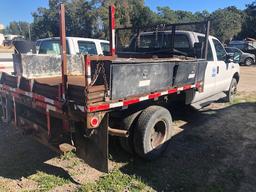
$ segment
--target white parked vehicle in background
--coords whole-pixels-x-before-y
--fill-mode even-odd
[[[66,37],[67,43],[67,54],[75,55],[78,54],[100,55],[105,55],[109,54],[109,41],[104,40],[87,38],[73,37]],[[59,55],[60,53],[60,38],[58,37],[54,37],[52,38],[40,39],[36,41],[37,53],[40,54],[50,54]]]
[[[3,41],[5,40],[4,36],[1,32],[0,35],[0,46],[3,45]]]

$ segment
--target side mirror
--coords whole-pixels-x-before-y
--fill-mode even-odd
[[[239,52],[235,52],[233,55],[233,61],[236,63],[240,63],[241,57],[243,55]]]
[[[203,46],[203,44],[198,42],[196,43],[194,43],[194,52],[196,57],[198,58],[202,58]]]
[[[229,63],[234,62],[233,57],[232,55],[228,54],[226,54],[226,60],[225,58],[226,63]]]

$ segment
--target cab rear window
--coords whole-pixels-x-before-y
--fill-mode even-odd
[[[103,55],[109,55],[110,51],[110,47],[109,43],[102,42],[100,43],[103,53]]]
[[[59,55],[61,54],[60,41],[61,40],[44,40],[43,42],[42,40],[39,48],[39,52],[37,53],[42,54],[46,54]],[[69,51],[68,41],[67,43],[67,54],[71,53]]]
[[[90,41],[78,41],[79,53],[84,54],[97,55],[97,53],[96,44],[94,42]]]

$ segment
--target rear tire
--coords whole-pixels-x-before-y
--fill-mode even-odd
[[[229,89],[226,93],[226,96],[225,101],[228,102],[232,103],[234,99],[234,97],[237,91],[237,80],[234,78],[233,78],[230,85]]]
[[[245,66],[249,66],[253,64],[253,59],[251,58],[247,58],[245,61]]]
[[[120,137],[119,140],[121,147],[127,152],[131,154],[133,154],[134,153],[133,144],[134,126],[136,125],[137,119],[141,112],[141,111],[134,113],[128,116],[122,120],[121,125],[122,129],[127,130],[129,131],[129,135],[126,139],[126,137]]]
[[[139,117],[134,132],[134,148],[136,153],[141,157],[147,160],[151,160],[156,158],[160,156],[165,149],[167,148],[169,140],[173,134],[173,130],[171,126],[172,122],[172,117],[168,110],[162,107],[158,106],[151,106],[144,110]]]

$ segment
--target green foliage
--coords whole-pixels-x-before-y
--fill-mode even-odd
[[[134,176],[131,176],[124,174],[118,170],[114,170],[113,172],[100,178],[98,182],[84,185],[80,190],[79,188],[79,192],[84,192],[103,191],[110,191],[114,192],[125,191],[135,192],[144,191],[153,191],[145,185],[142,181]]]
[[[56,176],[47,174],[43,172],[37,172],[37,174],[30,176],[31,177],[29,178],[38,183],[38,190],[41,191],[48,191],[58,186],[62,186],[66,184],[70,183],[70,181]]]
[[[256,1],[255,1],[252,3],[247,5],[247,7],[244,11],[243,20],[244,18],[244,20],[242,24],[242,30],[240,34],[237,36],[241,39],[248,37],[252,38],[256,38]]]
[[[216,36],[223,42],[227,42],[234,37],[241,38],[249,37],[256,38],[256,1],[247,5],[247,7],[244,11],[240,10],[233,6],[217,10],[210,14],[207,10],[193,13],[192,12],[180,10],[173,10],[169,7],[157,7],[156,13],[151,10],[144,4],[144,0],[63,0],[49,0],[49,8],[39,7],[32,15],[34,19],[31,25],[31,33],[34,40],[48,37],[59,36],[59,4],[63,2],[66,6],[66,28],[67,36],[74,36],[108,39],[108,27],[109,23],[108,16],[108,9],[109,5],[115,5],[116,9],[116,27],[127,26],[140,27],[151,26],[157,24],[168,24],[180,22],[192,22],[210,19],[212,24],[211,27],[211,34]],[[28,38],[29,30],[29,24],[25,22],[14,22],[9,25],[4,33],[21,34]],[[190,30],[198,29],[193,27]]]
[[[212,13],[210,17],[212,22],[211,23],[211,34],[217,37],[223,42],[231,40],[231,39],[239,33],[241,32],[242,26],[243,16],[242,11],[238,10],[236,7],[232,6],[233,7],[228,7],[224,9],[219,9]]]
[[[6,34],[21,35],[25,37],[25,38],[29,38],[30,32],[30,23],[21,21],[18,22],[14,21],[10,23],[6,28],[5,30],[4,28],[4,33]]]

